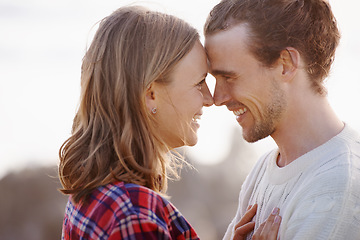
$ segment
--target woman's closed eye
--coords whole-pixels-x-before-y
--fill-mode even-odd
[[[205,79],[201,80],[198,84],[197,82],[196,86],[198,89],[199,90],[203,89],[202,88],[202,86],[205,82]]]

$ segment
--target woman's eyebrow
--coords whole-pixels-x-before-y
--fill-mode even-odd
[[[212,70],[211,73],[210,71],[211,75],[216,76],[223,76],[234,77],[238,75],[236,73],[232,71],[218,70],[214,69],[216,70]]]

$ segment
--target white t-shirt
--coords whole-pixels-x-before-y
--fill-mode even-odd
[[[343,131],[322,145],[300,157],[285,167],[279,168],[276,163],[279,152],[277,148],[260,159],[247,177],[240,192],[238,209],[235,217],[229,226],[223,239],[233,239],[234,227],[244,214],[249,205],[258,204],[258,209],[254,221],[256,222],[255,229],[268,218],[274,207],[279,207],[282,220],[278,236],[283,240],[314,240],[327,239],[341,240],[353,240],[360,239],[360,135],[345,124]]]

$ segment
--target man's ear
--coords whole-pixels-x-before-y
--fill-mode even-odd
[[[280,61],[282,65],[282,77],[283,77],[285,81],[291,81],[294,77],[298,69],[300,60],[300,54],[296,49],[291,47],[287,47],[287,48],[281,51],[280,54]]]
[[[147,90],[146,89],[145,97],[145,101],[147,108],[149,111],[150,112],[155,108],[156,110],[156,103],[155,98],[156,98],[155,94],[154,83],[151,83]]]

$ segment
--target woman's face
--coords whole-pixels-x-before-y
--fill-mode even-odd
[[[155,94],[155,98],[157,111],[155,115],[158,125],[158,129],[162,137],[170,148],[177,148],[185,145],[192,146],[197,143],[197,130],[200,126],[198,122],[202,114],[202,106],[211,106],[214,102],[205,80],[208,70],[207,58],[203,47],[200,42],[197,42],[189,53],[185,55],[175,67],[170,76],[170,82],[168,85],[155,83],[153,87]]]

